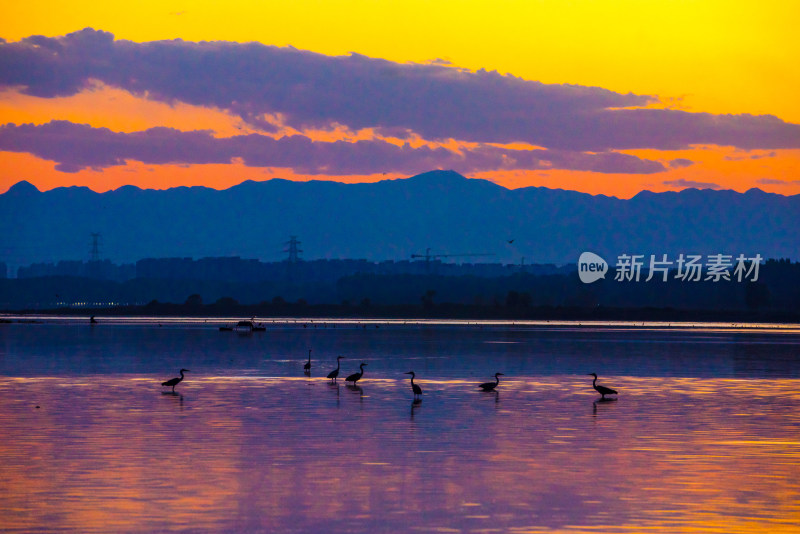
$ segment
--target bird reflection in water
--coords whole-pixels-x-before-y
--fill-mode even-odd
[[[410,418],[412,421],[414,420],[415,410],[420,406],[422,402],[422,398],[416,398],[412,400],[410,412]]]
[[[596,418],[598,411],[598,405],[605,405],[612,404],[616,403],[618,399],[614,398],[601,398],[593,400],[593,408],[592,415]]]
[[[363,391],[362,387],[354,384],[349,384],[345,387],[351,391],[359,393],[362,397],[364,395],[364,391]]]
[[[162,391],[162,397],[166,397],[174,399],[178,401],[179,405],[180,411],[183,411],[184,405],[184,395],[180,393],[172,391]]]

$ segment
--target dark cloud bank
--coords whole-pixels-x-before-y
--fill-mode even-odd
[[[40,127],[7,125],[0,132],[0,149],[27,151],[58,162],[63,171],[119,164],[127,158],[150,163],[196,163],[227,162],[237,157],[254,166],[292,167],[299,172],[341,174],[389,171],[414,172],[428,168],[454,167],[470,171],[506,168],[555,168],[612,172],[649,173],[666,169],[661,163],[610,152],[635,148],[680,149],[695,144],[728,145],[746,149],[800,148],[800,125],[786,123],[773,116],[723,115],[639,108],[655,101],[655,97],[617,93],[599,88],[564,85],[549,85],[486,71],[470,72],[442,65],[399,64],[354,54],[338,57],[252,43],[162,41],[142,43],[117,40],[109,33],[87,29],[58,38],[35,36],[14,43],[0,42],[0,87],[14,87],[27,94],[46,98],[73,95],[91,86],[93,79],[157,101],[219,107],[268,132],[275,127],[264,121],[264,114],[280,114],[286,125],[299,130],[343,125],[352,130],[367,128],[418,135],[431,141],[451,139],[482,144],[459,155],[447,149],[400,147],[377,140],[348,143],[315,143],[300,135],[277,140],[258,134],[216,140],[209,132],[180,132],[162,127],[127,135],[58,121]],[[506,150],[485,143],[527,142],[547,150]]]

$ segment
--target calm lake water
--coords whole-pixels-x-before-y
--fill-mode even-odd
[[[3,532],[522,532],[543,533],[654,532],[799,532],[800,523],[800,325],[771,326],[537,323],[267,322],[267,331],[244,334],[217,330],[223,319],[102,319],[95,327],[82,320],[40,318],[39,322],[0,324],[0,525]],[[368,364],[357,389],[325,379],[343,354],[341,377],[355,372],[362,361]],[[598,382],[619,390],[619,400],[603,403],[591,386],[591,371],[601,375]],[[183,367],[191,370],[173,395],[160,385]],[[422,401],[415,404],[406,372],[413,369],[423,390]],[[497,372],[505,373],[495,393],[477,390]],[[309,349],[313,349],[311,377],[301,372]]]

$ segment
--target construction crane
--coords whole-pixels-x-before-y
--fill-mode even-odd
[[[470,256],[474,257],[479,256],[494,256],[494,253],[474,253],[452,254],[430,254],[431,249],[427,248],[425,254],[412,254],[411,257],[412,259],[423,258],[425,259],[426,268],[426,272],[429,272],[430,268],[430,263],[431,259],[434,259],[448,257],[466,257]]]

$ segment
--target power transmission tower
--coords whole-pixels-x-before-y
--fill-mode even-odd
[[[286,276],[289,281],[294,281],[298,274],[297,271],[299,267],[300,257],[302,251],[299,247],[301,242],[297,240],[297,236],[290,236],[290,240],[283,244],[288,246],[282,251],[288,253],[288,257],[286,261]]]
[[[297,236],[290,236],[290,240],[284,244],[289,246],[282,252],[287,252],[288,256],[287,260],[289,264],[294,264],[300,262],[300,254],[302,253],[302,249],[298,248],[301,242],[297,240]]]
[[[92,241],[90,251],[90,262],[98,262],[100,259],[100,241],[101,233],[91,233]]]

